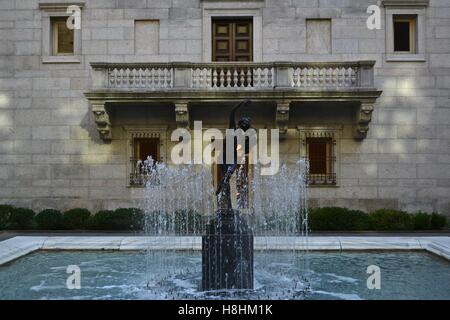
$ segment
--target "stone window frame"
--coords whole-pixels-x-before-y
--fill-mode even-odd
[[[307,156],[307,142],[306,142],[308,138],[331,138],[333,143],[332,152],[332,156],[335,159],[334,164],[334,172],[336,179],[336,184],[310,184],[309,187],[339,187],[340,185],[341,172],[340,165],[341,141],[343,126],[332,126],[320,127],[302,126],[298,125],[297,128],[298,135],[300,139],[299,143],[300,143],[299,153],[302,158]]]
[[[400,0],[384,0],[383,4],[385,8],[386,40],[386,62],[426,62],[426,11],[429,1],[427,0],[412,0],[408,1]],[[410,53],[394,52],[394,35],[393,20],[396,15],[405,16],[416,16],[416,44],[415,53]]]
[[[126,185],[133,188],[136,187],[145,187],[142,185],[133,185],[130,183],[130,179],[132,171],[132,166],[136,164],[131,164],[131,159],[133,158],[134,148],[134,139],[145,138],[155,138],[159,139],[159,146],[160,162],[168,163],[167,158],[167,147],[168,143],[167,138],[167,134],[168,126],[159,126],[137,127],[129,127],[127,126],[123,128],[125,132],[126,140],[128,141],[127,145],[126,158],[128,162],[127,166]]]
[[[263,0],[251,1],[244,1],[240,2],[241,8],[237,8],[235,1],[212,1],[202,0],[202,32],[203,36],[202,43],[202,58],[203,62],[212,62],[212,18],[229,17],[248,17],[253,19],[253,62],[262,62],[263,58],[263,26],[262,21],[264,2]]]
[[[42,63],[81,63],[81,57],[82,53],[81,48],[82,38],[81,40],[82,29],[74,29],[74,51],[73,55],[53,55],[52,23],[52,18],[67,18],[71,15],[66,12],[69,5],[78,5],[81,9],[85,6],[83,2],[76,3],[39,3],[39,8],[41,9],[42,23]]]

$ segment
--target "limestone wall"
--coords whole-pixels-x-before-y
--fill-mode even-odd
[[[249,12],[261,18],[260,40],[256,35],[255,42],[263,61],[329,61],[376,60],[375,85],[384,92],[376,103],[368,136],[362,142],[352,139],[351,119],[346,115],[339,117],[325,109],[307,114],[290,123],[288,139],[281,148],[286,157],[295,158],[299,141],[295,131],[297,124],[340,126],[342,132],[339,145],[340,171],[338,187],[311,188],[312,205],[338,205],[366,209],[390,207],[412,210],[439,211],[450,216],[450,2],[446,0],[431,0],[426,10],[425,29],[425,62],[387,62],[385,55],[386,41],[384,19],[381,30],[368,30],[366,26],[366,8],[376,1],[362,0],[287,0],[235,1],[228,5],[218,1],[182,0],[86,0],[82,12],[82,54],[80,63],[42,63],[43,22],[38,0],[2,0],[0,6],[0,201],[34,208],[55,207],[64,209],[79,206],[95,210],[120,206],[139,205],[143,190],[127,187],[127,141],[120,127],[115,127],[113,143],[105,143],[98,137],[89,105],[83,93],[90,88],[90,62],[203,61],[207,44],[203,43],[205,7],[213,14],[212,5],[223,6],[222,12]],[[306,19],[331,18],[331,30],[323,29],[321,34],[331,33],[331,47],[315,54],[314,32],[308,32]],[[142,23],[135,31],[135,20],[159,20],[158,28]],[[159,41],[155,44],[155,33],[159,32]],[[148,47],[141,42],[150,38]]]

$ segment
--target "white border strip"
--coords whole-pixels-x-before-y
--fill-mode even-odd
[[[4,264],[38,250],[142,250],[146,249],[157,250],[165,249],[172,250],[201,250],[201,236],[158,236],[154,237],[136,236],[60,236],[49,237],[29,236],[18,236],[4,241],[0,242],[0,265]],[[350,250],[424,250],[440,256],[450,261],[450,236],[418,237],[344,236],[327,237],[323,236],[308,237],[308,247],[310,251],[321,250],[345,251]],[[304,250],[305,241],[300,237],[254,237],[254,250]]]

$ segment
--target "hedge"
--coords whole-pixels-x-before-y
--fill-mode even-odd
[[[361,211],[338,207],[325,207],[321,208],[311,209],[309,215],[309,225],[312,230],[327,230],[331,231],[340,230],[367,230],[369,225],[369,218],[367,214]]]
[[[102,210],[98,212],[90,218],[89,223],[89,228],[96,230],[142,230],[143,228],[144,213],[141,209],[133,208],[122,208],[114,210]]]
[[[63,217],[62,213],[58,210],[50,209],[45,209],[38,213],[35,217],[36,227],[39,229],[57,230],[63,228]]]
[[[443,215],[436,213],[432,213],[430,217],[430,223],[431,229],[443,229],[447,224],[447,217]]]
[[[436,230],[444,228],[447,222],[446,216],[435,213],[430,214],[419,212],[412,214],[403,211],[391,209],[383,209],[377,210],[368,214],[362,211],[349,209],[338,207],[323,207],[310,209],[309,214],[309,226],[311,230],[342,231],[368,230],[385,231],[390,230],[394,231],[409,230]]]
[[[91,216],[91,212],[89,210],[81,208],[74,208],[63,213],[63,223],[65,228],[68,229],[86,229],[88,226],[89,220]]]
[[[157,212],[144,213],[140,208],[121,208],[114,210],[102,210],[93,215],[88,209],[76,208],[62,213],[57,210],[49,209],[43,210],[36,215],[32,209],[18,208],[8,205],[0,205],[0,229],[20,230],[33,228],[42,229],[78,229],[107,230],[144,230],[150,234],[168,233],[183,234],[202,233],[205,229],[206,217],[195,211],[187,209],[169,213],[161,214]],[[437,213],[430,214],[421,212],[411,214],[403,211],[390,209],[381,209],[370,213],[338,207],[323,207],[310,209],[309,216],[309,226],[311,230],[316,231],[324,230],[328,231],[385,230],[397,231],[404,230],[435,230],[444,228],[447,224],[447,217]],[[283,215],[267,216],[267,223],[262,226],[253,226],[266,232],[274,231],[278,228],[290,225],[292,221],[282,221]]]
[[[0,205],[0,230],[8,228],[10,221],[10,219],[11,213],[14,208],[13,206],[7,205]]]
[[[18,230],[31,229],[34,227],[34,219],[35,213],[33,210],[25,208],[14,208],[11,212],[8,224],[8,229]]]
[[[414,226],[414,216],[406,212],[398,210],[390,209],[380,209],[369,214],[369,222],[371,229],[376,230],[413,230]]]

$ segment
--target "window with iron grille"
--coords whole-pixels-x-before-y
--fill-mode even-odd
[[[310,184],[315,185],[321,184],[326,185],[330,184],[335,186],[336,182],[335,163],[335,158],[333,149],[335,144],[333,138],[306,138],[306,148],[307,158],[309,161],[309,175],[308,179]]]
[[[310,168],[308,178],[309,185],[316,186],[338,186],[339,166],[339,162],[340,138],[343,126],[321,127],[298,126],[297,128],[301,143],[300,146],[300,156],[308,160]]]

